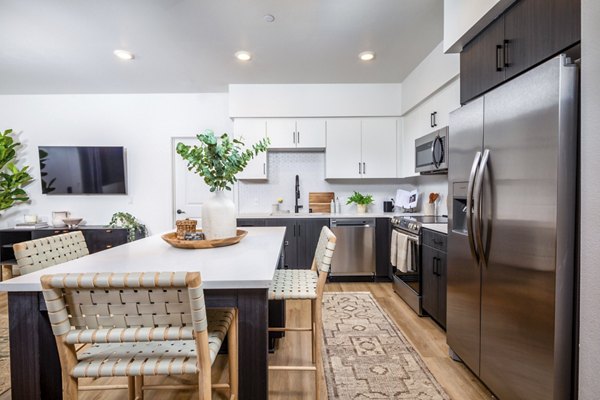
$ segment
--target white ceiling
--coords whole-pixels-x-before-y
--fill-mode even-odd
[[[399,83],[442,40],[443,0],[0,0],[0,94],[107,93],[222,92],[232,83]],[[117,59],[112,52],[117,48],[132,50],[136,58],[129,62]],[[363,50],[374,50],[378,56],[372,63],[361,62],[356,55]],[[246,64],[236,60],[232,54],[241,49],[252,52],[254,58]],[[262,19],[265,14],[274,14],[276,21],[269,24]]]

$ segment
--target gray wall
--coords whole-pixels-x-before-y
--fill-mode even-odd
[[[600,23],[600,0],[582,0],[582,100],[581,165],[582,169],[581,184],[581,284],[580,351],[579,392],[581,400],[597,399],[600,394],[600,244],[600,188],[598,175],[600,171],[600,120]]]

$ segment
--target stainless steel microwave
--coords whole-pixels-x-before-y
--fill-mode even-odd
[[[415,140],[415,172],[423,174],[443,174],[447,173],[448,165],[448,127],[447,126]]]

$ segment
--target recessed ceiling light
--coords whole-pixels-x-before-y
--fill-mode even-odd
[[[375,57],[375,53],[372,51],[364,51],[359,54],[359,58],[363,61],[370,61],[374,59]]]
[[[118,49],[113,51],[114,55],[119,58],[125,60],[131,60],[135,58],[133,53],[130,52],[130,51]]]
[[[235,53],[235,56],[238,60],[243,61],[247,61],[251,60],[252,56],[251,55],[248,51],[239,51]]]
[[[275,17],[274,16],[270,14],[265,14],[263,18],[265,21],[270,23],[275,21]]]

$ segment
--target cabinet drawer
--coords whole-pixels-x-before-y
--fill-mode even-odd
[[[115,247],[127,243],[127,239],[128,233],[126,229],[114,229],[109,228],[105,229],[82,230],[90,253],[93,253]]]
[[[247,218],[241,219],[243,218],[238,218],[237,221],[237,226],[240,227],[252,227],[265,226],[265,220],[263,219],[251,218]]]
[[[423,229],[422,234],[423,244],[432,248],[437,249],[446,253],[447,235],[437,232],[426,229]]]
[[[31,235],[32,239],[38,239],[67,233],[72,232],[74,232],[74,230],[70,230],[66,228],[56,228],[56,229],[34,230],[32,231]]]

